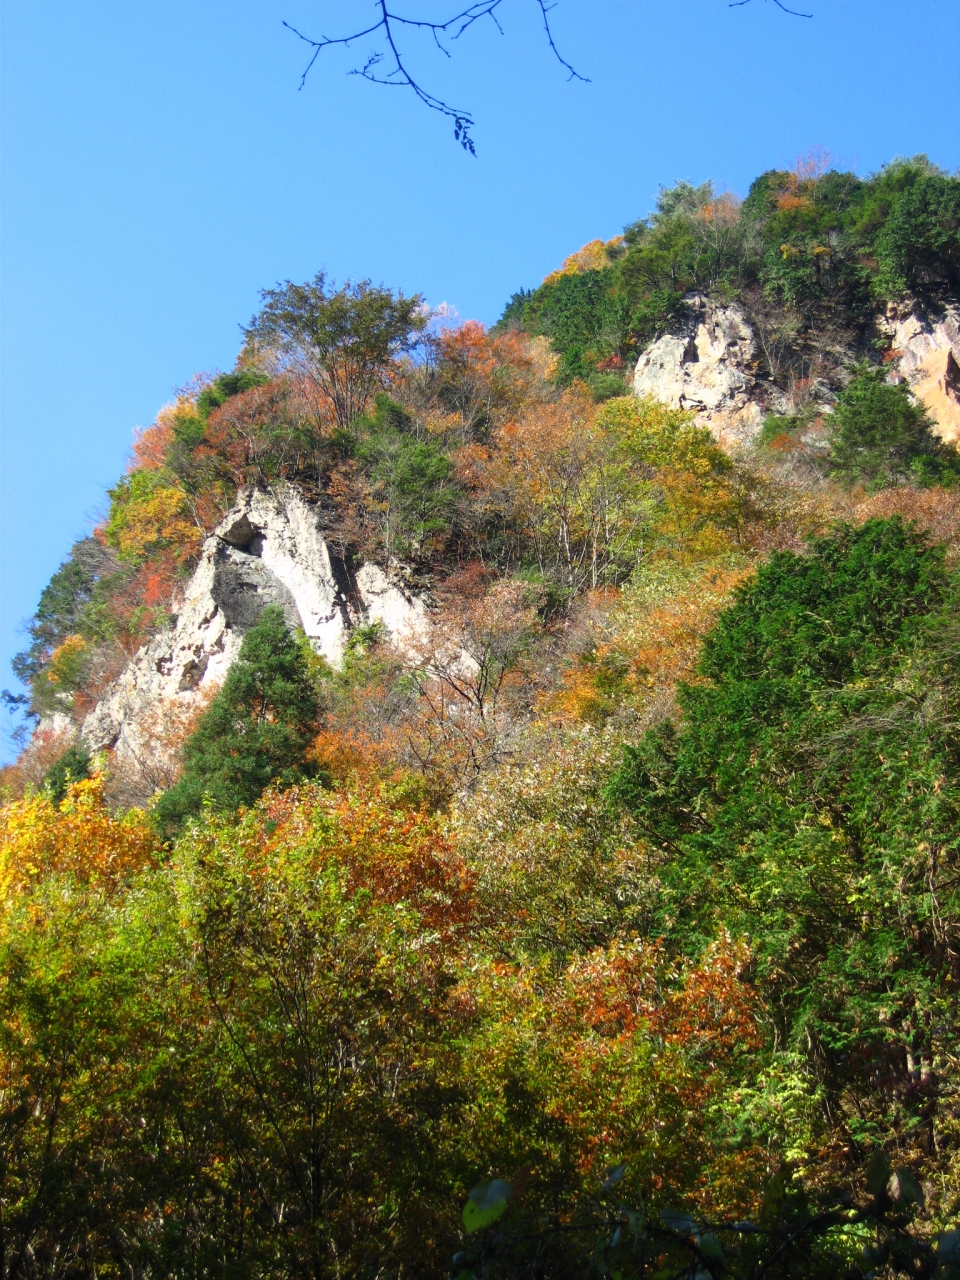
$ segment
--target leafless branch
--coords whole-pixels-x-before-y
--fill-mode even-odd
[[[774,0],[774,3],[784,12],[793,16],[804,18],[811,18],[814,16],[810,13],[802,13],[791,9],[782,3],[782,0]],[[732,0],[728,7],[741,7],[752,2],[752,0]]]
[[[442,21],[432,21],[391,12],[387,0],[376,0],[380,16],[374,24],[344,36],[311,38],[285,20],[283,25],[314,50],[301,76],[300,89],[323,50],[334,46],[349,47],[360,39],[378,35],[387,48],[371,53],[364,64],[350,72],[376,84],[410,90],[426,106],[453,121],[455,138],[465,150],[475,155],[475,146],[470,132],[474,125],[472,113],[430,93],[411,73],[397,42],[397,33],[405,28],[429,34],[438,50],[450,58],[450,52],[442,42],[442,36],[455,41],[477,22],[487,18],[504,34],[496,12],[506,0],[477,0]],[[534,0],[540,11],[549,48],[572,80],[588,81],[560,53],[554,39],[549,17],[553,5],[544,0]],[[379,74],[376,69],[385,63],[388,68]]]

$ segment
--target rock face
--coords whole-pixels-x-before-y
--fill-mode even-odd
[[[782,410],[782,396],[770,382],[757,377],[757,344],[749,324],[739,306],[719,304],[697,294],[686,298],[682,318],[672,331],[650,344],[639,357],[632,386],[636,395],[653,397],[675,408],[696,412],[698,424],[707,426],[722,444],[748,443],[758,432],[765,414],[772,409]]]
[[[932,313],[915,306],[900,310],[892,308],[880,326],[892,342],[892,354],[898,358],[897,365],[900,376],[905,379],[919,400],[924,403],[937,423],[937,433],[945,440],[953,442],[960,440],[960,313],[954,308],[947,308],[939,313]]]
[[[767,377],[761,376],[758,343],[743,310],[735,304],[721,304],[697,294],[685,298],[683,312],[671,330],[644,349],[635,369],[633,388],[638,396],[651,396],[675,408],[693,411],[699,424],[709,428],[719,442],[728,448],[754,439],[767,412],[789,413],[788,399]],[[889,309],[886,315],[877,318],[877,332],[890,343],[897,363],[891,362],[891,376],[905,379],[916,397],[926,405],[937,425],[938,434],[947,441],[960,441],[960,310],[951,306],[934,313],[913,302]],[[841,365],[863,359],[862,352],[839,353]]]
[[[157,720],[172,722],[204,704],[214,688],[222,682],[247,632],[267,604],[280,604],[291,628],[302,628],[318,653],[338,665],[351,629],[361,622],[381,621],[389,635],[400,641],[422,634],[429,623],[425,601],[375,564],[363,564],[352,579],[343,561],[332,554],[318,525],[317,512],[293,485],[267,492],[256,488],[242,491],[236,504],[205,543],[196,569],[186,588],[173,626],[157,635],[135,655],[123,673],[83,722],[82,735],[93,750],[113,747],[116,757],[141,758],[146,750],[158,750]]]

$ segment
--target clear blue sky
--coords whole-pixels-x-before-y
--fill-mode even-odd
[[[329,34],[367,19],[374,6],[354,0],[102,0],[84,5],[58,0],[4,0],[2,20],[2,477],[0,686],[10,683],[8,660],[22,643],[20,628],[52,571],[103,508],[105,489],[123,469],[132,434],[197,371],[230,367],[261,287],[327,270],[336,278],[365,276],[454,305],[463,317],[492,322],[514,289],[530,286],[588,239],[611,236],[651,208],[659,183],[708,179],[743,194],[754,175],[820,144],[843,165],[865,174],[896,155],[924,151],[949,170],[960,164],[960,7],[955,0],[804,0],[814,19],[790,19],[767,0],[732,9],[724,0],[559,0],[552,14],[559,46],[592,83],[568,83],[545,47],[535,0],[503,0],[503,38],[490,25],[463,38],[450,62],[424,48],[413,60],[429,86],[475,111],[478,158],[467,157],[453,142],[450,127],[400,92],[377,89],[345,74],[369,49],[323,59],[298,93],[305,52],[281,21]],[[441,0],[393,0],[403,10],[441,14]]]

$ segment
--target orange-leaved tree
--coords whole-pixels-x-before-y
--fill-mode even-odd
[[[695,1206],[701,1213],[745,1213],[756,1209],[767,1171],[767,1151],[724,1121],[724,1111],[733,1108],[737,1089],[747,1087],[757,1073],[762,1007],[746,976],[748,950],[724,936],[695,964],[679,964],[657,944],[625,939],[578,956],[559,974],[544,963],[486,961],[451,996],[451,1013],[473,1029],[468,1049],[468,1070],[481,1089],[467,1119],[478,1172],[508,1176],[524,1165],[531,1176],[525,1200],[530,1209],[549,1208],[561,1222],[575,1222],[583,1195],[597,1189],[606,1169],[625,1166],[624,1194],[641,1203]]]
[[[475,440],[483,440],[532,401],[543,398],[548,393],[549,361],[545,362],[541,344],[515,332],[489,333],[477,321],[470,321],[454,329],[445,331],[438,340],[435,359],[409,378],[410,392],[415,405],[422,396],[428,404],[427,423],[431,432],[443,434],[452,444],[467,444]]]
[[[646,477],[631,466],[616,433],[606,430],[586,389],[576,384],[554,402],[534,405],[496,431],[489,448],[478,446],[462,450],[457,460],[462,481],[472,488],[488,539],[492,535],[503,545],[503,553],[517,564],[532,563],[542,575],[571,592],[621,579],[637,564],[652,507]]]
[[[152,863],[158,854],[158,842],[145,814],[135,809],[122,816],[111,815],[104,802],[104,778],[97,776],[71,785],[59,807],[46,792],[40,791],[0,807],[0,894],[4,898],[26,892],[49,875],[66,875],[79,882],[113,886]]]
[[[697,566],[655,562],[624,590],[614,606],[596,616],[587,641],[563,676],[561,689],[548,700],[547,709],[565,719],[599,726],[627,710],[658,719],[672,708],[674,691],[680,681],[694,681],[703,637],[712,629],[719,612],[729,601],[733,591],[749,572],[748,563],[722,559]]]

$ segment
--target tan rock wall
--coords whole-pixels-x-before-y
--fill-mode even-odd
[[[890,339],[892,360],[897,375],[905,379],[918,399],[926,405],[937,425],[937,432],[945,441],[960,442],[960,313],[954,308],[947,308],[939,313],[930,313],[916,306],[905,308],[891,308],[881,326]]]

